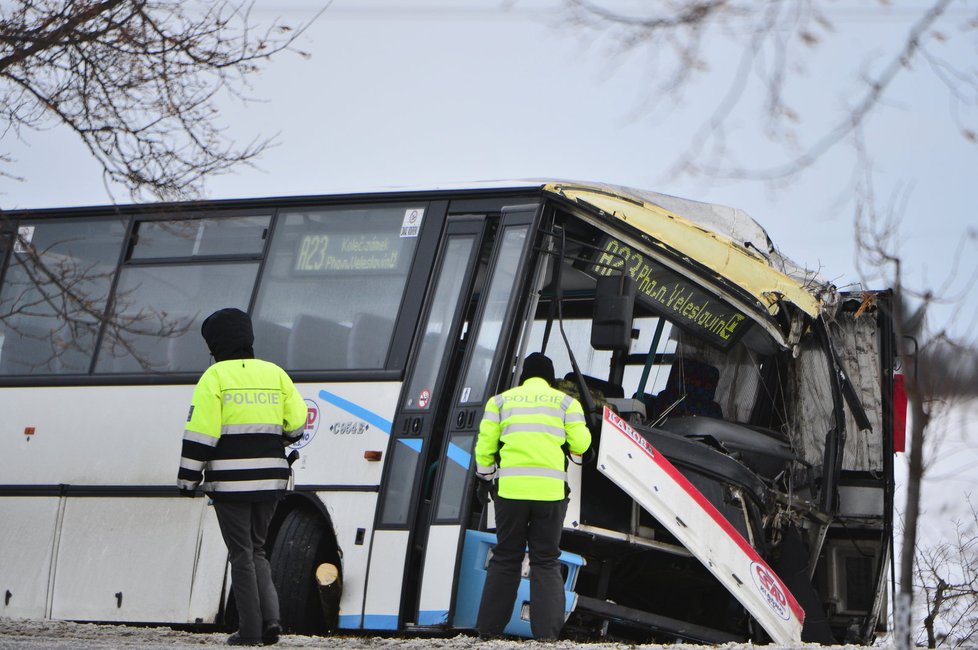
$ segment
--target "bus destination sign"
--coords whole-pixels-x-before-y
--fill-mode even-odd
[[[703,290],[693,282],[618,240],[608,236],[600,247],[600,252],[590,269],[592,273],[606,276],[623,269],[636,283],[636,301],[678,325],[700,336],[721,349],[729,348],[752,323],[739,311]]]
[[[402,265],[402,242],[397,232],[391,234],[362,232],[346,234],[304,234],[299,238],[295,258],[294,270],[298,273],[367,272],[383,272],[400,270]]]

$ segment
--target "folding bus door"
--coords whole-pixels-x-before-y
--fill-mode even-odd
[[[514,296],[530,248],[536,207],[499,219],[485,216],[450,217],[428,289],[422,317],[394,425],[371,550],[363,624],[364,629],[397,629],[448,624],[472,454],[482,404],[473,403],[459,409],[460,403],[479,398],[501,365],[496,353],[501,324],[511,313]]]
[[[492,395],[501,375],[510,372],[513,361],[507,354],[512,324],[523,306],[530,267],[530,254],[535,241],[537,210],[529,206],[523,210],[505,213],[494,241],[493,252],[481,287],[474,317],[470,326],[445,421],[436,471],[433,499],[426,521],[419,520],[419,527],[427,527],[422,563],[415,568],[420,574],[418,621],[421,625],[447,624],[454,609],[458,570],[465,530],[470,527],[469,506],[473,482],[474,448],[485,403]]]

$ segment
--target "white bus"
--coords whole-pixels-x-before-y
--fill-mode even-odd
[[[566,633],[590,638],[871,642],[884,624],[892,549],[895,352],[888,291],[843,293],[780,255],[759,226],[738,210],[632,189],[582,183],[526,182],[448,189],[5,212],[0,240],[0,617],[211,626],[232,622],[227,556],[209,500],[179,498],[175,484],[183,426],[194,383],[210,361],[199,323],[218,307],[240,307],[254,319],[256,355],[285,367],[308,403],[309,417],[293,470],[294,487],[278,507],[268,541],[286,632],[399,631],[446,632],[472,630],[493,533],[493,515],[474,490],[472,452],[485,400],[516,382],[524,355],[541,350],[553,358],[565,390],[581,397],[590,414],[594,451],[568,463],[570,501],[562,542],[568,596]],[[525,583],[507,632],[529,636]],[[314,574],[325,563],[339,572],[325,599]]]

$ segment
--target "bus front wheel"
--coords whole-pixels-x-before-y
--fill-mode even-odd
[[[320,563],[336,561],[335,548],[326,521],[317,513],[302,509],[294,509],[286,515],[275,539],[270,560],[273,580],[278,593],[281,611],[281,622],[284,632],[298,634],[322,634],[330,631],[336,622],[327,623],[320,602],[319,589],[315,575]]]

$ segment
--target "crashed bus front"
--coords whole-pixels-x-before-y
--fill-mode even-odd
[[[892,457],[893,344],[889,292],[841,293],[780,255],[761,229],[742,213],[727,208],[620,188],[553,184],[544,218],[534,302],[511,358],[515,365],[525,352],[544,351],[568,371],[560,387],[580,398],[591,411],[595,453],[570,466],[571,498],[561,548],[582,559],[580,568],[566,562],[576,600],[566,628],[584,634],[719,643],[738,639],[870,643],[884,624],[892,532]]]

